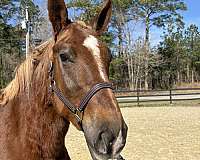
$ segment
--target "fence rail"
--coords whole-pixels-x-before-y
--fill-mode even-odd
[[[136,103],[139,105],[141,104],[139,103],[152,102],[159,102],[163,101],[167,102],[168,100],[171,105],[174,101],[199,100],[200,100],[200,88],[177,88],[179,89],[160,90],[119,90],[115,91],[116,96],[119,103]]]

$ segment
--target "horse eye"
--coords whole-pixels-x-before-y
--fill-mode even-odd
[[[67,62],[75,63],[74,62],[75,56],[72,50],[64,50],[66,51],[62,51],[60,54],[60,57],[61,61],[66,63]]]
[[[60,54],[61,61],[65,62],[68,61],[68,57],[63,53]]]

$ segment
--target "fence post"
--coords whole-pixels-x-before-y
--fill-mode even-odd
[[[172,89],[170,87],[170,104],[172,104],[173,103],[172,98]]]
[[[138,107],[140,104],[140,100],[139,95],[140,97],[139,90],[137,88],[137,103]]]

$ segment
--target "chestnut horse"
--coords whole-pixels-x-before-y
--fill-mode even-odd
[[[40,46],[17,68],[15,77],[7,87],[0,92],[0,160],[70,160],[69,156],[64,143],[65,136],[71,122],[79,130],[84,132],[85,138],[93,160],[121,159],[120,153],[125,145],[127,132],[127,127],[124,121],[115,97],[111,89],[108,77],[109,65],[111,56],[106,45],[101,42],[98,38],[106,29],[111,16],[111,1],[107,0],[103,6],[100,12],[90,25],[87,25],[82,22],[71,22],[68,18],[67,10],[65,5],[64,0],[48,0],[48,4],[49,18],[52,24],[55,37]]]

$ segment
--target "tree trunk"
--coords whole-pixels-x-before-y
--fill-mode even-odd
[[[129,55],[127,58],[128,60],[128,73],[129,83],[129,87],[130,89],[134,89],[134,72],[133,61],[133,57]]]
[[[133,57],[131,57],[131,89],[134,89],[134,72],[133,61]]]
[[[144,78],[145,88],[147,91],[149,87],[148,84],[148,74],[149,70],[148,72],[149,62],[149,42],[150,26],[150,21],[149,16],[147,16],[145,22],[145,48],[144,67],[145,71],[144,71],[145,73]]]
[[[181,72],[177,71],[177,83],[179,86],[181,82],[182,82],[180,77],[180,73]]]
[[[140,54],[142,53],[139,53],[138,57],[139,58],[135,60],[138,61],[134,63],[137,64],[137,68],[136,75],[137,79],[136,80],[136,85],[137,89],[136,87],[137,91],[139,88],[141,91],[142,86],[142,82],[141,67],[141,55]]]
[[[118,41],[119,51],[119,57],[123,57],[123,45],[122,47],[123,43],[122,33],[122,29],[120,25],[118,28],[118,37],[119,43]]]
[[[137,58],[135,54],[134,61],[134,84],[135,88],[133,89],[138,89],[138,78],[139,80],[138,75],[138,69],[139,65],[137,65],[137,61],[136,63]]]
[[[134,71],[133,55],[133,52],[131,48],[132,48],[131,34],[130,31],[129,26],[125,26],[124,30],[123,32],[126,39],[126,51],[121,53],[125,54],[121,56],[127,55],[126,56],[126,57],[125,61],[127,58],[128,62],[128,73],[129,83],[129,87],[130,89],[134,89],[134,81],[135,83],[134,79],[135,81],[134,76],[135,78],[134,73],[135,69]],[[123,17],[122,20],[124,24],[125,22],[125,21]],[[121,40],[122,42],[122,39]]]
[[[191,83],[194,83],[194,69],[192,69],[191,79]]]
[[[189,62],[187,65],[187,82],[190,83],[190,71]]]

